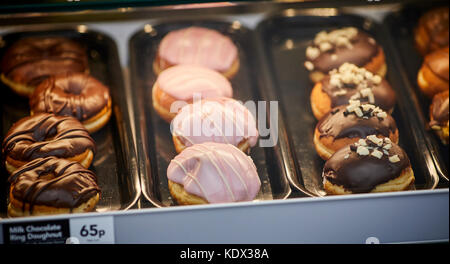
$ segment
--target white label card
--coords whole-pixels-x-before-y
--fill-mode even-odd
[[[112,216],[103,216],[100,217],[74,218],[70,219],[70,237],[66,241],[66,243],[73,244],[115,244],[114,225],[114,221]]]

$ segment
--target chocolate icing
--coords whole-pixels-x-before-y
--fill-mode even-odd
[[[447,46],[446,48],[440,49],[429,54],[425,57],[424,64],[427,65],[432,72],[444,80],[449,81],[449,47]]]
[[[333,69],[337,68],[346,62],[354,64],[360,67],[362,67],[369,63],[379,52],[381,48],[376,42],[371,43],[371,37],[366,33],[359,30],[355,38],[351,40],[352,48],[335,46],[330,50],[326,52],[321,53],[318,57],[311,61],[314,65],[314,69],[324,73],[327,73]],[[337,55],[335,60],[332,59],[332,55]],[[318,46],[312,45],[314,47]]]
[[[78,163],[52,157],[35,159],[25,165],[12,174],[8,180],[12,185],[12,196],[23,203],[22,211],[25,211],[25,202],[30,205],[29,210],[31,215],[34,205],[44,205],[59,208],[68,208],[72,209],[86,202],[91,198],[100,193],[100,189],[97,184],[95,174]]]
[[[19,161],[30,161],[34,159],[51,156],[63,158],[69,158],[83,153],[88,149],[95,151],[95,143],[85,128],[77,119],[70,117],[56,116],[52,114],[43,113],[23,118],[13,125],[7,133],[3,142],[3,155]]]
[[[449,7],[441,7],[437,8],[431,10],[426,13],[420,18],[418,26],[420,27],[424,27],[429,36],[430,40],[428,47],[428,52],[434,49],[447,46],[449,45]]]
[[[448,90],[434,96],[432,104],[430,107],[430,113],[433,119],[430,123],[430,127],[434,126],[435,125],[444,126],[448,124],[449,120],[449,92]]]
[[[385,118],[381,118],[374,116],[366,115],[368,118],[359,117],[354,113],[347,114],[346,109],[346,105],[335,108],[322,118],[317,125],[317,128],[320,134],[320,138],[331,136],[335,139],[344,138],[365,138],[370,135],[381,135],[388,137],[398,129],[393,118],[389,115]]]
[[[331,100],[331,107],[333,108],[337,106],[348,104],[348,102],[352,96],[360,91],[352,86],[340,88],[335,87],[330,84],[330,75],[328,75],[321,81],[322,87],[322,91],[328,94]],[[386,111],[392,110],[395,105],[396,101],[396,95],[394,91],[390,85],[387,81],[383,79],[379,85],[368,83],[368,87],[371,87],[375,100],[374,105],[378,106],[382,109]],[[337,95],[336,92],[343,89],[346,90],[347,93],[343,95]],[[359,99],[362,103],[368,101],[367,98],[361,98]]]
[[[35,86],[45,79],[52,75],[70,72],[86,72],[88,65],[88,61],[85,49],[76,42],[66,38],[58,37],[30,37],[21,39],[14,43],[6,52],[1,62],[1,71],[5,76],[15,82],[31,86]]]
[[[410,166],[410,162],[405,152],[398,145],[391,143],[392,147],[389,150],[389,155],[398,155],[400,161],[395,163],[389,162],[389,158],[386,154],[380,159],[371,155],[363,156],[360,155],[353,150],[351,150],[351,145],[343,148],[336,152],[325,164],[323,172],[323,177],[333,184],[341,186],[354,193],[364,193],[369,192],[375,188],[376,186],[387,182],[400,176],[403,170]]]
[[[94,116],[107,106],[110,99],[109,89],[96,79],[87,74],[79,73],[69,73],[51,77],[42,82],[36,89],[33,95],[30,99],[30,107],[34,113],[38,113],[42,112],[53,113],[57,115],[72,116],[81,121],[86,120]]]

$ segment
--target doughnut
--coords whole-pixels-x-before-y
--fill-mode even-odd
[[[416,46],[419,52],[424,56],[433,51],[440,49],[449,45],[449,6],[445,7],[441,7],[432,9],[427,12],[420,18],[416,27],[414,31],[414,37]]]
[[[354,64],[359,67],[363,67],[374,74],[384,77],[386,73],[387,69],[384,52],[381,46],[370,36],[366,33],[353,27],[348,27],[337,29],[330,32],[322,31],[317,34],[314,39],[312,45],[308,46],[306,50],[306,60],[304,65],[309,72],[311,81],[315,83],[320,82],[326,75],[331,70],[339,68],[342,64],[347,63]]]
[[[260,189],[261,183],[255,165],[250,157],[234,146],[230,144],[223,144],[212,142],[207,142],[188,147],[175,157],[170,163],[167,170],[167,174],[169,190],[173,198],[181,205],[186,205],[248,201],[254,200]]]
[[[30,100],[30,104],[31,114],[40,113],[52,113],[56,115],[68,116],[72,116],[78,119],[86,128],[91,133],[96,132],[106,124],[110,118],[112,111],[109,88],[93,77],[87,74],[79,73],[68,73],[50,77],[41,83],[35,90]]]
[[[328,75],[320,82],[316,83],[311,93],[310,101],[313,114],[319,120],[333,108],[337,106],[348,104],[349,100],[358,100],[362,102],[367,102],[377,106],[391,114],[396,102],[396,95],[389,83],[378,75],[375,75],[363,68],[360,68],[352,64],[345,63],[337,69],[330,71]]]
[[[326,161],[323,171],[323,185],[327,194],[332,195],[363,193],[388,192],[407,190],[414,189],[414,174],[409,159],[403,149],[396,144],[391,142],[389,138],[380,138],[375,135],[371,135],[366,138],[356,143],[345,146],[336,152]]]
[[[418,73],[417,82],[421,91],[427,96],[431,98],[436,94],[444,91],[449,90],[449,46],[435,51],[425,56],[424,61]]]
[[[79,213],[92,211],[98,202],[100,195],[100,188],[98,187],[96,177],[94,173],[86,169],[79,163],[53,157],[45,157],[36,159],[24,165],[8,178],[11,185],[10,190],[10,196],[8,208],[8,216],[15,217],[45,215],[68,213]]]
[[[314,142],[315,148],[318,154],[322,159],[327,160],[337,151],[347,145],[355,143],[365,138],[370,135],[375,135],[382,138],[387,137],[394,143],[398,143],[399,137],[398,131],[395,120],[388,114],[376,106],[369,104],[362,104],[358,101],[353,101],[348,105],[338,106],[323,117],[316,126],[314,134]]]
[[[186,65],[177,65],[163,71],[158,77],[152,88],[152,102],[155,110],[161,118],[169,122],[174,118],[181,107],[194,101],[194,99],[201,99],[223,97],[232,97],[233,92],[230,82],[222,75],[215,71],[200,66]]]
[[[20,95],[27,97],[31,96],[37,85],[45,79],[52,75],[70,72],[81,72],[83,73],[88,71],[88,60],[85,48],[78,43],[67,38],[59,37],[28,37],[19,40],[11,45],[4,55],[1,61],[1,74],[0,79],[15,92]]]
[[[239,68],[239,61],[237,48],[230,38],[216,31],[211,29],[194,26],[169,32],[162,40],[158,48],[156,59],[154,60],[153,67],[156,74],[159,74],[166,69],[175,65],[186,64],[202,66],[221,73],[227,78],[232,78],[237,72]]]
[[[429,126],[434,130],[441,140],[443,144],[448,145],[449,143],[449,90],[436,94],[433,98],[432,104],[430,106],[430,112],[429,110],[430,117],[430,121]]]
[[[20,119],[12,126],[7,133],[3,141],[2,147],[3,151],[3,157],[7,157],[5,163],[7,170],[11,173],[34,159],[52,156],[78,162],[86,168],[88,168],[92,162],[95,150],[95,144],[88,132],[78,120],[72,117],[57,116],[53,114],[42,113]]]
[[[258,137],[258,132],[255,119],[251,112],[242,104],[235,100],[230,98],[217,98],[213,99],[205,99],[183,107],[172,121],[172,132],[175,149],[179,153],[187,147],[206,142],[213,142],[227,144],[231,144],[246,152],[252,147],[256,145]]]

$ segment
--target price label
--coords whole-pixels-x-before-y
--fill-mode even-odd
[[[66,241],[66,243],[73,244],[113,244],[115,241],[113,216],[103,216],[101,217],[79,218],[74,218],[70,219],[70,237]]]

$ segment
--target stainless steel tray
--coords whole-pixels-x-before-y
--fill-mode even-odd
[[[102,212],[116,210],[125,210],[131,208],[136,202],[141,194],[137,166],[137,160],[134,148],[122,74],[116,46],[114,41],[105,34],[90,30],[84,26],[73,28],[58,28],[50,27],[37,31],[14,32],[6,34],[1,37],[3,45],[0,51],[1,57],[6,49],[17,39],[30,36],[62,36],[74,39],[86,47],[88,55],[90,73],[110,88],[113,104],[113,113],[111,119],[105,127],[92,135],[97,147],[97,151],[90,169],[96,173],[99,185],[102,190],[101,198],[96,208],[96,212]],[[0,131],[2,139],[14,122],[21,118],[29,115],[29,109],[28,100],[18,96],[3,84],[0,84],[0,97],[1,105],[0,110],[1,124]],[[9,187],[6,180],[8,174],[4,167],[4,162],[2,157],[1,168],[2,179],[0,183],[0,210],[2,217],[6,214],[7,197]]]
[[[390,39],[394,40],[392,42],[395,49],[392,54],[398,59],[401,66],[399,69],[400,76],[403,80],[405,88],[408,92],[418,114],[420,125],[424,128],[428,126],[429,118],[429,107],[432,101],[422,94],[417,84],[417,75],[423,61],[422,57],[418,52],[414,45],[414,29],[421,15],[432,7],[427,3],[422,3],[422,5],[416,5],[407,7],[397,12],[391,14],[385,19],[384,24],[390,35]],[[431,155],[436,165],[437,170],[440,176],[448,183],[449,179],[448,173],[449,167],[449,147],[442,144],[439,139],[432,130],[427,130],[424,134],[425,139],[430,150]]]
[[[204,20],[202,21],[183,21],[162,23],[157,25],[147,25],[141,30],[134,34],[129,43],[131,84],[133,93],[132,97],[135,116],[137,149],[139,161],[143,194],[153,205],[158,207],[175,205],[168,190],[166,172],[169,163],[176,155],[172,140],[169,124],[162,120],[153,110],[151,96],[151,90],[156,77],[151,67],[161,38],[169,32],[173,30],[193,25],[215,29],[229,36],[237,46],[239,51],[240,67],[239,72],[231,81],[235,98],[244,102],[248,100],[258,101],[263,100],[257,79],[256,65],[252,35],[250,31],[239,24],[225,22]],[[292,191],[286,178],[285,161],[280,154],[281,149],[278,145],[272,148],[262,148],[257,146],[251,149],[251,156],[257,168],[262,184],[261,190],[256,199],[257,200],[286,199]]]
[[[387,77],[397,94],[397,103],[393,115],[399,129],[400,137],[400,144],[408,154],[416,177],[415,189],[432,189],[437,186],[439,179],[424,138],[411,107],[405,97],[410,96],[408,90],[404,89],[404,84],[398,73],[396,65],[392,59],[391,55],[393,51],[386,42],[386,37],[383,33],[381,26],[370,20],[358,16],[348,15],[318,16],[301,15],[291,11],[275,15],[260,23],[257,29],[258,38],[265,61],[262,65],[267,67],[264,75],[267,84],[278,92],[280,103],[284,116],[289,137],[291,154],[294,158],[296,170],[296,174],[291,174],[290,182],[297,189],[309,195],[316,196],[321,196],[325,195],[322,184],[322,171],[324,162],[316,153],[313,143],[313,132],[317,122],[312,113],[310,105],[310,93],[314,84],[309,80],[307,71],[303,65],[305,58],[305,50],[318,31],[347,26],[354,26],[370,33],[383,47],[386,54],[388,69]]]

